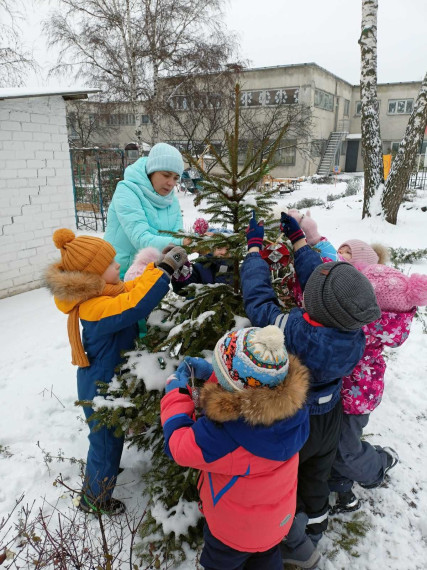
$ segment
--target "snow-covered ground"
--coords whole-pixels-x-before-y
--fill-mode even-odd
[[[70,486],[79,486],[79,467],[68,460],[58,461],[55,457],[85,459],[87,451],[87,430],[81,410],[74,406],[76,395],[75,369],[71,364],[65,317],[55,307],[52,299],[45,288],[0,300],[1,327],[0,332],[1,361],[0,392],[4,409],[0,417],[0,520],[12,510],[18,497],[25,493],[24,503],[39,505],[57,505],[59,509],[74,509],[69,494],[51,484],[60,473]],[[367,436],[370,441],[394,447],[400,455],[400,462],[390,474],[389,482],[381,488],[369,491],[356,487],[355,491],[363,500],[363,508],[357,513],[332,517],[330,529],[319,545],[323,555],[319,568],[324,570],[425,569],[427,564],[427,456],[426,451],[427,417],[426,394],[427,368],[427,337],[419,320],[415,320],[408,341],[401,347],[387,352],[388,363],[385,393],[382,404],[371,416]],[[329,202],[329,207],[319,206],[311,208],[312,215],[318,223],[320,233],[325,235],[337,246],[346,239],[357,238],[390,246],[415,249],[427,247],[427,213],[408,205],[400,209],[398,225],[394,227],[377,219],[361,220],[362,194]],[[147,458],[133,449],[124,451],[122,465],[126,470],[119,476],[116,497],[124,499],[129,508],[143,510],[142,488],[139,475],[146,467]],[[299,190],[280,198],[278,210],[306,198],[319,198],[326,201],[327,194],[338,194],[346,190],[346,182],[338,181],[336,186],[304,182]],[[200,215],[193,205],[193,196],[179,194],[187,230]],[[361,522],[362,534],[353,547],[341,539],[349,532],[354,539],[355,520]],[[404,270],[427,274],[427,260],[410,266],[404,266]],[[193,559],[182,565],[182,570],[196,567]],[[427,192],[419,198],[427,206]],[[49,463],[47,453],[54,457]]]

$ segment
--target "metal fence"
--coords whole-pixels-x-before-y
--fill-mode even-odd
[[[125,152],[121,149],[78,148],[70,150],[76,222],[77,229],[87,229],[97,231],[105,231],[107,211],[117,184],[122,179],[125,167]]]

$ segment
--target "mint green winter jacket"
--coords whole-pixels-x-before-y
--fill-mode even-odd
[[[175,232],[183,228],[183,221],[179,203],[174,190],[167,196],[162,196],[156,193],[146,173],[146,160],[145,156],[126,168],[123,180],[118,183],[108,210],[107,226],[104,238],[117,250],[116,260],[121,266],[120,272],[121,278],[130,266],[136,253],[141,249],[147,247],[154,247],[161,250],[170,243],[182,245],[184,239],[170,237],[166,234],[161,234],[160,230]]]

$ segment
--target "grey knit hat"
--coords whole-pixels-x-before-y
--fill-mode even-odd
[[[371,284],[367,278],[350,264],[345,262],[329,262],[320,265],[314,270],[307,282],[304,292],[304,305],[310,317],[322,325],[343,330],[356,330],[369,323],[381,318],[381,311],[377,303],[375,293]]]

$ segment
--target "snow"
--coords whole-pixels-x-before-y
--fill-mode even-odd
[[[0,88],[0,99],[6,99],[30,97],[52,96],[55,95],[74,95],[96,93],[101,90],[97,88],[74,87],[66,88],[62,87],[58,89],[53,87],[48,88],[26,87],[18,87],[14,88]]]
[[[0,380],[3,408],[0,420],[0,520],[12,511],[18,498],[25,493],[24,503],[42,506],[56,505],[65,512],[74,509],[70,494],[52,484],[59,473],[73,488],[80,486],[79,467],[65,458],[85,459],[87,451],[87,431],[82,410],[74,405],[76,398],[76,369],[71,364],[65,316],[57,310],[47,290],[43,288],[0,300],[1,327],[0,334],[2,373]],[[419,320],[415,319],[408,341],[400,348],[387,350],[387,369],[383,402],[372,415],[366,433],[367,439],[375,444],[388,445],[397,449],[401,462],[391,471],[388,483],[380,488],[367,491],[355,485],[355,492],[364,502],[359,513],[332,516],[330,528],[319,545],[322,555],[319,570],[371,570],[378,567],[393,570],[425,568],[427,541],[427,521],[425,511],[427,500],[427,455],[426,451],[427,415],[425,400],[427,369],[427,337]],[[277,212],[307,197],[321,199],[326,205],[311,208],[312,217],[317,221],[320,233],[326,235],[336,247],[347,239],[357,238],[390,246],[415,249],[427,247],[426,231],[427,214],[409,203],[400,209],[397,226],[392,226],[378,217],[361,220],[362,193],[327,203],[326,195],[343,193],[348,176],[340,175],[335,185],[301,183],[300,189],[278,200]],[[149,468],[149,458],[134,448],[124,450],[122,464],[125,469],[119,476],[115,495],[141,515],[144,509],[140,474]],[[366,532],[348,552],[338,542],[348,522],[360,520]],[[179,193],[186,228],[190,228],[200,214],[193,205],[193,195]],[[161,369],[153,354],[149,380],[152,387],[161,387],[173,369]],[[404,270],[427,274],[427,260],[404,266]],[[177,510],[183,518],[197,516],[192,507],[183,503]],[[190,553],[190,559],[180,566],[180,570],[196,569],[194,553]],[[415,205],[427,205],[427,193],[420,191]],[[168,524],[166,513],[158,513],[164,524]],[[247,326],[243,318],[237,325]],[[54,458],[48,463],[46,453]],[[17,521],[16,511],[11,520]]]

